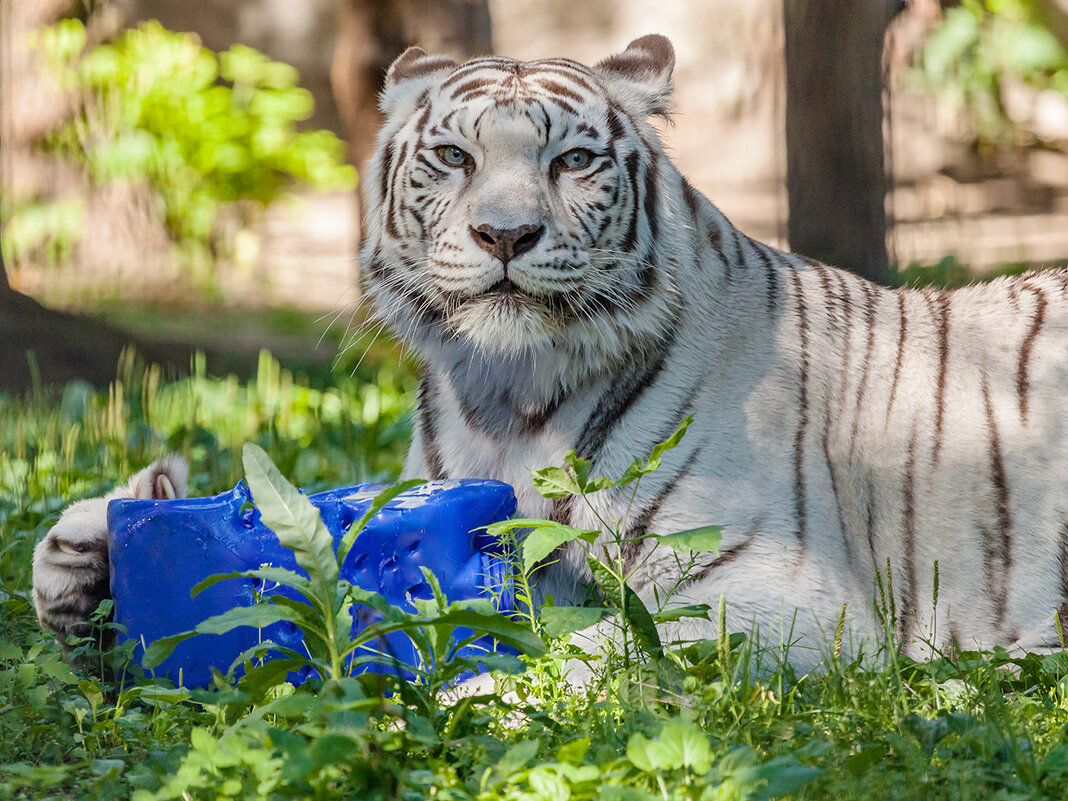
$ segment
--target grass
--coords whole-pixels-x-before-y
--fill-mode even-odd
[[[191,691],[150,680],[117,680],[72,672],[62,661],[60,649],[36,627],[30,596],[31,549],[71,500],[99,493],[168,449],[191,457],[193,494],[222,492],[242,477],[241,449],[246,440],[258,443],[291,481],[313,490],[396,476],[406,447],[414,381],[411,369],[385,356],[355,372],[310,378],[287,371],[262,354],[255,378],[211,377],[199,366],[186,379],[166,380],[156,371],[126,358],[110,391],[98,393],[81,384],[40,388],[24,399],[0,398],[0,798],[90,799],[423,799],[755,799],[787,796],[808,799],[1060,799],[1068,793],[1068,661],[1063,655],[1012,660],[1005,654],[960,653],[928,663],[899,659],[830,663],[822,675],[797,677],[787,669],[747,670],[748,643],[738,636],[689,651],[687,659],[644,656],[627,664],[611,657],[594,691],[574,693],[561,680],[562,664],[574,650],[565,634],[487,697],[457,703],[421,705],[409,702],[417,688],[386,693],[372,678],[344,677],[293,687],[245,683],[210,691]]]

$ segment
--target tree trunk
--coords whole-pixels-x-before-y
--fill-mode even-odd
[[[1068,0],[1035,0],[1034,6],[1037,17],[1057,39],[1064,47],[1068,48]]]
[[[883,157],[882,58],[885,30],[902,4],[893,0],[784,0],[786,67],[786,121],[788,216],[788,240],[794,251],[885,284],[889,279],[885,207],[886,182]]]
[[[463,59],[491,52],[491,26],[487,0],[338,0],[338,33],[331,76],[332,87],[347,136],[350,160],[359,168],[373,152],[376,134],[382,121],[376,99],[388,66],[408,45],[417,45],[432,53],[440,53]]]
[[[140,341],[93,318],[51,310],[12,288],[0,252],[0,392],[13,395],[31,388],[37,379],[43,384],[62,384],[73,379],[82,379],[98,387],[107,386],[115,377],[120,356],[125,348],[133,346],[146,361],[160,363],[171,372],[188,370],[192,347]],[[214,361],[219,357],[213,353],[210,358]]]

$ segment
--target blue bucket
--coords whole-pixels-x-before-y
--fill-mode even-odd
[[[293,555],[261,521],[245,482],[218,496],[170,500],[116,499],[109,503],[111,585],[115,621],[126,628],[117,641],[135,640],[134,659],[140,661],[144,646],[160,638],[193,629],[202,620],[237,606],[249,606],[271,592],[291,594],[286,588],[262,588],[257,580],[241,578],[218,582],[191,599],[189,590],[211,575],[255,569],[264,565],[297,569]],[[396,496],[373,518],[355,540],[340,571],[340,577],[363,589],[380,592],[390,604],[415,612],[408,599],[433,597],[420,568],[431,569],[449,601],[493,596],[500,611],[511,611],[513,599],[507,582],[508,570],[495,541],[480,528],[511,517],[517,503],[510,485],[490,480],[457,480],[426,483]],[[197,635],[178,644],[171,656],[152,671],[188,687],[209,686],[213,668],[225,673],[238,655],[264,639],[304,652],[302,633],[290,623],[276,623],[261,630],[243,626],[221,635]],[[345,533],[365,512],[385,484],[363,484],[309,495],[337,544]],[[386,635],[376,648],[413,667],[418,657],[409,639],[401,631]],[[488,636],[466,646],[471,655],[500,649]],[[373,622],[369,609],[354,610],[354,632]],[[297,684],[310,676],[307,668],[288,677]]]

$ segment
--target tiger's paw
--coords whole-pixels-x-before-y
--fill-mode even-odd
[[[33,560],[33,597],[38,619],[41,625],[55,632],[58,641],[66,647],[67,635],[78,634],[102,600],[110,597],[108,552],[107,507],[109,501],[117,498],[170,499],[186,497],[188,489],[188,465],[181,457],[169,454],[136,474],[124,485],[117,487],[105,496],[77,501],[65,510],[56,524],[35,548]]]

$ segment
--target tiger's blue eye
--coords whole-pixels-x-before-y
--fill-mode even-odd
[[[595,155],[590,151],[583,148],[578,148],[569,151],[556,158],[557,163],[564,169],[569,170],[581,170],[588,166],[592,161]]]
[[[455,146],[442,146],[435,149],[435,152],[439,159],[448,166],[457,167],[463,166],[471,162],[471,157],[463,150]]]

